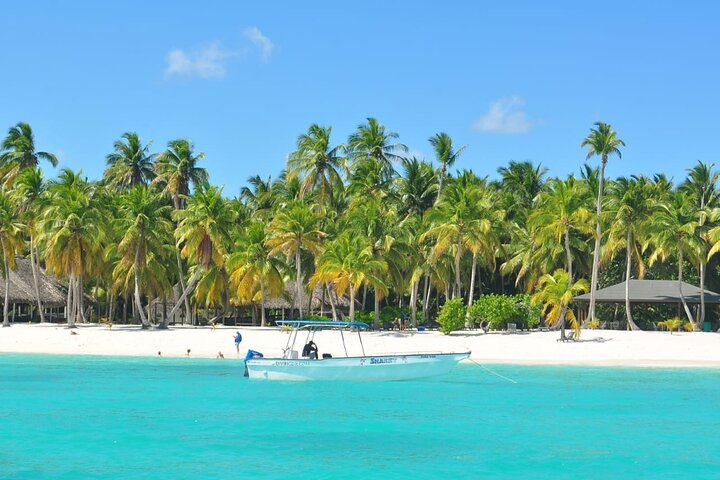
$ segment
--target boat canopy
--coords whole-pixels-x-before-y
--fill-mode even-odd
[[[276,320],[276,326],[287,326],[299,329],[303,328],[315,330],[328,329],[351,329],[349,328],[364,329],[369,328],[369,325],[365,323],[355,321],[351,322],[327,320]]]

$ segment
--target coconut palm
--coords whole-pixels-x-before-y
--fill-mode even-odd
[[[132,271],[134,286],[134,299],[141,321],[143,328],[150,328],[149,319],[144,315],[141,299],[141,278],[145,277],[149,268],[158,266],[154,260],[158,257],[162,257],[163,252],[171,237],[172,225],[170,219],[171,207],[165,202],[160,194],[154,192],[149,186],[139,185],[134,187],[121,197],[118,231],[124,232],[119,243],[119,250],[122,256],[116,269],[120,271]],[[167,278],[167,274],[161,276]],[[152,277],[157,278],[157,274]]]
[[[572,282],[574,278],[573,274],[574,258],[572,252],[585,242],[582,236],[592,233],[589,224],[591,215],[584,203],[585,184],[577,181],[574,176],[569,176],[566,180],[552,179],[547,183],[545,191],[540,194],[537,207],[528,219],[528,224],[538,242],[550,246],[554,245],[558,247],[562,244],[565,255],[565,268],[569,275]]]
[[[575,332],[576,339],[580,334],[580,324],[574,312],[569,306],[574,297],[587,291],[588,285],[586,280],[582,279],[572,282],[569,273],[559,268],[552,274],[546,274],[541,277],[538,284],[538,291],[532,296],[531,301],[533,305],[543,304],[542,315],[545,315],[545,324],[549,326],[561,323],[561,339],[566,339],[565,330],[565,318],[569,319],[571,327]]]
[[[234,223],[233,212],[227,200],[222,197],[222,188],[201,185],[196,188],[193,196],[182,198],[186,208],[182,210],[174,210],[173,215],[178,224],[175,233],[176,243],[181,255],[196,266],[192,276],[183,290],[177,302],[163,320],[159,328],[167,328],[168,318],[172,318],[176,311],[192,291],[200,277],[209,267],[222,268],[225,262],[225,257],[230,241],[230,230]]]
[[[39,254],[37,244],[37,219],[41,216],[42,203],[45,198],[46,185],[42,172],[39,168],[27,168],[20,173],[16,179],[12,193],[17,205],[21,220],[25,225],[29,240],[30,259],[33,278],[34,293],[37,304],[41,323],[45,321],[44,310],[40,296],[38,280],[39,272]]]
[[[714,170],[714,164],[708,165],[700,161],[695,167],[687,169],[688,175],[685,181],[678,187],[689,194],[695,199],[696,204],[701,210],[717,208],[720,201],[720,193],[717,188],[717,184],[720,174]],[[702,325],[705,318],[705,285],[707,254],[700,256],[699,262],[700,298],[700,307],[699,318],[697,324]],[[707,219],[706,215],[701,215],[699,219],[700,227],[703,228]]]
[[[166,150],[158,155],[155,165],[156,177],[152,184],[161,186],[164,193],[173,199],[173,203],[176,210],[181,210],[185,208],[192,184],[196,187],[208,183],[208,172],[203,168],[198,166],[199,161],[204,157],[204,153],[195,153],[193,144],[187,138],[169,141]],[[184,276],[179,250],[176,254],[176,260],[181,289],[185,291]],[[186,299],[185,303],[186,317],[190,318],[191,313],[189,303]]]
[[[309,192],[316,192],[318,199],[318,208],[324,205],[328,197],[332,198],[334,192],[342,182],[340,171],[345,168],[345,159],[340,155],[346,146],[342,145],[332,146],[330,142],[332,127],[324,127],[314,124],[309,127],[307,132],[299,137],[297,141],[297,149],[288,156],[288,178],[302,177],[302,184],[301,193],[303,197]]]
[[[20,122],[10,128],[7,135],[0,146],[0,166],[5,184],[12,185],[16,176],[25,168],[37,168],[40,160],[46,160],[53,166],[57,166],[58,160],[54,154],[43,151],[36,151],[34,136],[31,126],[28,123]]]
[[[588,147],[587,160],[596,155],[601,158],[601,163],[596,208],[596,230],[592,269],[590,288],[590,299],[588,316],[590,320],[595,320],[595,306],[600,254],[601,227],[602,202],[604,190],[604,177],[605,169],[609,156],[617,155],[620,159],[622,155],[619,146],[626,146],[623,141],[617,137],[617,133],[613,130],[610,124],[599,122],[595,122],[595,128],[591,129],[590,133],[581,143],[581,147]]]
[[[271,250],[268,246],[269,235],[263,222],[253,221],[244,231],[235,244],[235,250],[229,257],[227,267],[230,274],[230,284],[234,300],[242,304],[248,302],[260,302],[261,314],[261,326],[266,326],[265,305],[266,295],[277,296],[281,295],[283,291],[283,272],[286,268],[285,262],[275,255],[271,254]]]
[[[508,218],[514,218],[518,217],[523,218],[527,217],[525,213],[531,208],[534,200],[544,187],[544,176],[547,174],[548,170],[540,165],[534,166],[531,162],[527,161],[522,162],[510,161],[508,167],[500,167],[497,171],[502,176],[501,188],[505,193],[506,191],[511,202],[508,206]]]
[[[628,178],[622,177],[613,182],[609,190],[606,215],[609,219],[610,228],[607,233],[607,242],[603,254],[604,260],[609,260],[620,250],[625,249],[626,262],[625,279],[625,302],[626,316],[629,327],[633,330],[640,329],[634,321],[631,313],[629,289],[632,264],[634,259],[637,266],[637,278],[643,278],[645,266],[641,252],[641,245],[645,240],[644,236],[646,227],[653,210],[651,199],[652,187],[646,177],[634,177]]]
[[[396,152],[404,153],[408,151],[407,145],[393,142],[400,137],[396,132],[386,131],[384,126],[375,118],[369,117],[367,123],[359,125],[354,133],[349,136],[348,143],[349,156],[353,163],[353,169],[360,164],[370,161],[374,161],[379,165],[384,179],[391,178],[394,174],[393,163],[402,159]]]
[[[681,191],[674,191],[670,196],[669,201],[660,204],[652,214],[647,226],[647,235],[644,247],[653,250],[648,259],[648,264],[652,266],[658,259],[663,261],[672,256],[677,259],[678,267],[678,288],[682,304],[688,319],[698,330],[702,326],[695,321],[685,299],[682,286],[683,280],[683,266],[685,258],[696,260],[707,251],[703,239],[699,219],[705,212],[700,210],[689,195]]]
[[[440,165],[439,176],[439,181],[436,202],[440,200],[441,193],[445,178],[447,169],[453,165],[466,148],[466,146],[462,146],[456,150],[453,146],[452,138],[446,132],[441,132],[436,134],[428,140],[433,148],[437,161]]]
[[[326,248],[318,258],[316,271],[310,279],[310,289],[320,283],[332,283],[338,295],[343,296],[347,291],[350,300],[349,315],[351,320],[355,321],[355,296],[359,288],[367,282],[372,282],[377,285],[383,284],[381,279],[375,276],[375,272],[383,270],[382,262],[373,258],[370,246],[366,244],[360,236],[345,233],[328,244]]]
[[[154,166],[153,162],[156,155],[148,153],[152,142],[143,145],[137,133],[133,132],[125,132],[120,140],[114,142],[113,153],[106,155],[106,161],[107,167],[104,173],[104,178],[108,185],[120,189],[128,189],[137,185],[150,183],[155,177]]]
[[[22,252],[23,244],[22,233],[25,226],[18,221],[16,212],[17,206],[12,195],[4,188],[0,188],[0,246],[3,256],[3,268],[2,272],[5,285],[4,291],[3,312],[3,327],[10,327],[8,312],[9,302],[10,270],[16,267],[15,256]]]
[[[82,178],[81,172],[75,172],[63,168],[57,180],[50,183],[48,190],[50,196],[48,206],[44,209],[41,221],[39,241],[45,248],[45,257],[48,270],[58,276],[65,276],[69,278],[67,310],[68,327],[73,329],[78,319],[84,319],[83,300],[83,280],[101,269],[103,256],[103,244],[108,230],[107,215],[103,212],[91,185]]]
[[[398,195],[400,196],[403,212],[407,215],[417,215],[422,216],[434,203],[438,186],[437,179],[432,165],[426,162],[418,160],[415,156],[411,158],[401,160],[403,169],[402,175],[397,180]]]
[[[482,193],[486,182],[475,179],[468,181],[455,181],[449,184],[445,195],[438,204],[429,210],[426,215],[427,221],[431,226],[420,238],[421,242],[426,237],[435,238],[435,244],[433,248],[433,255],[439,255],[453,248],[455,261],[455,287],[453,291],[453,297],[461,296],[462,283],[461,279],[460,264],[463,254],[467,249],[470,238],[475,236],[477,232],[489,232],[491,227],[491,221],[480,212],[485,204],[482,200]]]
[[[302,298],[301,292],[303,288],[302,273],[302,256],[303,252],[316,256],[319,252],[322,240],[324,234],[319,228],[321,218],[310,206],[299,203],[295,204],[277,213],[268,227],[270,234],[267,243],[270,248],[270,255],[282,253],[289,259],[293,258],[296,271],[296,294],[294,307],[298,310],[299,319],[303,317]]]

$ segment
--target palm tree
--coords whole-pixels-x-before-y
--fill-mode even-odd
[[[161,256],[172,232],[172,225],[170,218],[171,207],[164,202],[162,196],[154,192],[149,186],[139,185],[134,187],[121,197],[119,231],[124,233],[119,243],[119,250],[122,255],[119,265],[121,270],[132,271],[134,286],[134,300],[141,319],[142,328],[149,328],[149,321],[143,312],[141,297],[141,284],[140,280],[146,273],[149,267],[154,265],[153,261],[156,257]]]
[[[600,254],[601,227],[602,202],[604,186],[604,175],[605,169],[609,156],[614,154],[621,158],[620,146],[625,146],[625,144],[621,139],[617,138],[617,134],[612,128],[610,124],[599,122],[595,123],[596,128],[592,128],[590,134],[581,143],[581,147],[588,146],[587,160],[596,155],[601,157],[601,162],[596,210],[596,230],[592,269],[590,288],[590,298],[588,316],[590,320],[595,320],[595,306]]]
[[[48,188],[50,196],[48,207],[44,210],[41,222],[39,241],[45,246],[45,256],[48,270],[58,276],[69,276],[67,311],[68,328],[74,328],[77,319],[84,319],[83,302],[83,280],[101,268],[103,244],[108,229],[106,213],[102,212],[90,184],[81,178],[81,172],[76,173],[68,169],[63,169],[56,181],[52,182]]]
[[[15,256],[22,251],[23,243],[22,236],[22,232],[25,226],[17,221],[16,209],[17,209],[14,199],[5,188],[0,188],[0,246],[2,250],[3,258],[3,277],[5,281],[5,285],[3,307],[3,327],[10,327],[8,312],[9,302],[10,270],[15,268]]]
[[[688,175],[685,181],[678,187],[689,194],[694,198],[696,203],[701,210],[716,208],[719,204],[720,196],[717,187],[717,183],[720,175],[717,171],[713,171],[715,164],[708,165],[699,161],[695,167],[687,169]],[[700,294],[700,311],[697,325],[703,325],[705,317],[705,280],[706,274],[707,254],[700,256],[699,266]],[[699,219],[700,227],[703,228],[707,219],[706,215],[701,215]]]
[[[476,179],[470,179],[465,181],[457,180],[449,184],[446,194],[437,205],[428,211],[426,217],[431,226],[420,238],[421,242],[425,238],[430,237],[436,240],[433,250],[433,255],[437,256],[446,252],[450,249],[454,249],[455,255],[455,287],[453,291],[453,297],[460,297],[462,288],[460,265],[461,259],[465,250],[469,245],[469,240],[479,235],[487,234],[491,230],[492,222],[483,212],[487,205],[482,198],[485,181],[480,181]]]
[[[37,168],[40,159],[50,162],[53,167],[58,165],[58,159],[54,154],[43,151],[36,151],[34,136],[31,126],[28,123],[20,122],[10,128],[7,135],[0,146],[0,151],[4,151],[0,155],[0,166],[2,170],[3,180],[7,185],[11,185],[20,171],[26,168]]]
[[[372,197],[358,201],[348,213],[346,229],[352,233],[366,239],[372,259],[377,260],[378,270],[373,272],[373,277],[379,281],[370,280],[366,283],[373,288],[374,296],[374,328],[380,328],[380,301],[388,291],[387,286],[391,282],[391,278],[397,279],[397,283],[401,283],[402,274],[401,270],[405,260],[399,253],[397,247],[397,238],[400,233],[399,220],[394,209],[388,207],[387,202],[382,202]]]
[[[462,146],[456,150],[454,149],[452,139],[446,132],[440,132],[429,138],[429,141],[435,153],[436,159],[441,166],[440,169],[439,181],[436,202],[440,200],[441,193],[447,169],[453,165],[457,159],[463,152],[466,148],[466,146]]]
[[[263,222],[255,221],[248,226],[235,244],[235,251],[229,256],[228,265],[231,286],[235,300],[241,303],[259,301],[261,309],[261,326],[266,326],[265,305],[266,294],[277,296],[281,294],[284,288],[282,271],[287,267],[280,258],[272,254],[268,245],[269,236]]]
[[[401,160],[403,157],[395,152],[408,152],[407,146],[400,143],[393,143],[399,136],[396,132],[386,131],[384,126],[378,122],[376,118],[368,117],[367,123],[359,125],[354,133],[349,136],[348,143],[349,155],[353,163],[353,169],[364,163],[375,162],[379,167],[383,181],[391,178],[394,174],[393,162]]]
[[[565,267],[572,282],[574,278],[573,273],[574,258],[571,251],[579,244],[583,243],[583,239],[578,235],[591,234],[589,226],[590,213],[585,206],[584,200],[585,184],[576,181],[575,177],[571,176],[565,180],[553,179],[548,182],[547,188],[538,198],[538,205],[528,219],[528,224],[531,228],[538,243],[557,246],[564,245]]]
[[[624,247],[626,259],[625,284],[625,303],[626,315],[629,327],[633,330],[640,329],[634,321],[631,313],[629,289],[631,271],[633,259],[637,262],[638,278],[644,277],[644,263],[640,249],[642,244],[647,223],[652,212],[651,193],[651,186],[646,177],[634,177],[629,178],[622,177],[613,183],[609,190],[609,196],[607,204],[607,216],[610,220],[610,227],[608,231],[608,238],[604,254],[605,260],[611,259],[616,253]]]
[[[269,254],[274,255],[284,253],[289,259],[294,258],[296,273],[296,294],[294,307],[298,310],[299,319],[303,317],[302,298],[301,292],[303,288],[302,273],[302,253],[307,252],[313,255],[318,255],[324,233],[319,228],[320,216],[315,213],[309,205],[297,203],[277,213],[268,227],[270,234],[267,244],[271,249]]]
[[[433,205],[438,187],[436,176],[432,165],[414,157],[402,160],[403,172],[397,181],[398,194],[401,200],[403,210],[406,215],[417,215],[422,216]]]
[[[358,289],[367,282],[373,282],[378,285],[382,284],[382,280],[375,276],[375,272],[382,270],[382,262],[373,259],[370,247],[363,243],[363,239],[358,236],[347,233],[329,243],[326,248],[318,258],[316,271],[310,280],[310,289],[319,283],[332,283],[335,287],[337,294],[342,296],[348,291],[350,300],[349,315],[351,320],[355,321],[355,296]]]
[[[29,236],[29,243],[31,267],[33,278],[34,291],[41,322],[45,322],[44,310],[40,296],[38,283],[39,255],[36,239],[37,235],[37,219],[41,216],[42,203],[45,198],[46,185],[42,172],[39,168],[26,168],[18,176],[12,193],[18,206],[21,217],[26,226],[26,230]]]
[[[345,168],[345,160],[339,153],[346,147],[343,145],[331,146],[330,141],[332,127],[323,127],[313,123],[306,133],[298,137],[296,150],[289,155],[288,162],[289,179],[299,176],[303,177],[301,192],[303,196],[308,192],[317,192],[318,200],[318,208],[324,205],[328,196],[332,198],[334,192],[342,182],[340,171]]]
[[[587,291],[588,285],[586,279],[580,279],[572,283],[569,273],[561,269],[557,269],[553,274],[546,274],[541,277],[538,286],[538,290],[530,300],[535,305],[542,303],[543,307],[542,313],[545,317],[545,321],[548,326],[554,325],[560,322],[561,326],[561,339],[566,339],[565,330],[565,323],[563,319],[567,318],[570,322],[571,326],[575,332],[577,338],[580,334],[580,324],[569,304],[576,295],[581,294]]]
[[[223,268],[225,261],[225,256],[230,240],[230,229],[234,223],[233,212],[228,203],[222,196],[222,189],[217,187],[198,185],[192,198],[182,198],[187,201],[185,210],[176,210],[172,213],[179,225],[175,231],[176,243],[181,255],[196,265],[194,272],[177,302],[163,320],[159,328],[167,328],[168,318],[172,318],[176,311],[192,291],[201,274],[211,266],[218,268]]]
[[[683,264],[686,256],[696,259],[707,251],[702,236],[702,231],[698,218],[706,213],[699,210],[690,196],[681,191],[675,191],[670,196],[669,201],[658,205],[656,211],[652,215],[648,223],[647,230],[648,234],[643,248],[652,248],[653,250],[648,260],[649,265],[653,265],[657,260],[665,260],[673,254],[677,259],[678,267],[678,287],[682,304],[688,319],[697,329],[702,328],[694,319],[685,299],[682,286],[683,282]]]
[[[524,214],[531,208],[534,200],[542,190],[544,185],[544,176],[547,174],[548,170],[540,165],[534,166],[531,162],[527,161],[522,162],[510,161],[508,167],[500,167],[497,171],[502,176],[501,189],[508,193],[512,203],[508,207],[508,214],[509,218],[514,218],[518,216],[525,218]]]
[[[153,161],[156,155],[148,153],[152,142],[144,146],[136,132],[127,132],[122,135],[122,139],[115,142],[113,146],[114,152],[106,156],[107,167],[104,173],[104,177],[108,185],[121,189],[128,189],[134,186],[151,182],[155,177]]]
[[[204,157],[204,153],[195,153],[193,144],[188,139],[179,139],[168,142],[166,151],[158,155],[155,170],[157,177],[153,180],[153,184],[161,186],[165,194],[172,198],[175,210],[181,210],[185,208],[191,184],[195,186],[204,185],[208,182],[208,172],[203,168],[198,166],[199,161]],[[176,251],[176,260],[181,290],[185,291],[184,274],[179,251]],[[186,319],[191,317],[189,301],[185,300]]]

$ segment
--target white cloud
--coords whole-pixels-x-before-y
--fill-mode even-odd
[[[248,38],[259,51],[260,56],[263,62],[268,61],[273,51],[274,45],[270,39],[266,36],[256,27],[252,27],[245,29],[243,33],[246,38]]]
[[[213,43],[202,49],[190,52],[180,49],[171,50],[166,57],[166,63],[165,76],[168,77],[175,75],[186,76],[194,76],[202,78],[221,78],[225,76],[226,72],[226,60],[231,57],[235,56],[238,54],[221,50],[219,43]]]
[[[473,125],[474,129],[483,132],[511,134],[525,133],[540,122],[530,118],[522,109],[525,103],[524,99],[518,96],[512,96],[499,99],[490,103],[489,110],[478,120]]]

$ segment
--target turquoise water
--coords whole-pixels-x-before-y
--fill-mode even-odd
[[[447,377],[422,381],[366,384],[340,383],[294,383],[249,381],[242,377],[240,363],[230,360],[0,355],[0,478],[26,479],[135,478],[164,479],[208,478],[347,478],[720,478],[720,457],[717,452],[720,435],[720,370],[492,366],[494,370],[519,382],[509,383],[472,364],[459,366]]]

